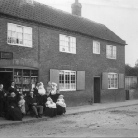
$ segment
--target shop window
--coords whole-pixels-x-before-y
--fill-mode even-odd
[[[35,84],[38,80],[38,71],[36,70],[32,70],[22,69],[24,70],[20,69],[15,69],[14,72],[14,80],[17,87],[18,92],[21,88],[23,92],[27,92],[34,88],[35,86]]]

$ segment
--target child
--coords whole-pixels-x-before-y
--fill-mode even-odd
[[[59,95],[59,96],[56,103],[57,105],[57,113],[58,115],[65,114],[66,110],[66,106],[65,101],[63,98],[64,96],[63,95]]]
[[[52,108],[56,108],[56,105],[50,97],[48,97],[47,100],[46,105],[45,103],[46,107]]]
[[[20,95],[20,99],[18,103],[18,104],[21,110],[23,116],[24,115],[26,114],[25,107],[25,101],[23,95]]]
[[[48,96],[47,101],[45,104],[46,108],[45,112],[45,116],[49,116],[52,117],[56,116],[57,112],[56,109],[56,105],[50,97],[49,98]]]

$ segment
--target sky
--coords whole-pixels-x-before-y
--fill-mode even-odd
[[[126,41],[125,52],[125,63],[128,64],[133,67],[138,59],[138,0],[79,0],[79,4],[80,2],[82,5],[82,17],[87,18],[98,23],[104,24],[106,26],[111,30],[116,33],[119,37]],[[54,7],[54,8],[62,10],[66,12],[71,13],[71,4],[75,2],[75,0],[34,0],[41,3]]]

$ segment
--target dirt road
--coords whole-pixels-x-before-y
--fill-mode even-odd
[[[83,113],[74,115],[64,116],[60,116],[53,118],[48,118],[48,120],[32,123],[23,124],[17,125],[5,126],[7,127],[0,128],[0,138],[6,137],[138,137],[138,105],[134,105],[136,106],[121,107],[103,111],[95,111],[88,113]]]

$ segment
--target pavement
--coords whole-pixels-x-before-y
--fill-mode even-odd
[[[123,102],[104,103],[94,103],[91,105],[78,106],[74,107],[67,107],[66,110],[67,111],[65,115],[65,116],[70,115],[75,115],[81,113],[86,113],[94,111],[99,111],[103,110],[116,108],[121,107],[125,107],[129,106],[138,105],[138,100],[127,100]],[[0,117],[0,128],[5,126],[16,125],[27,123],[42,121],[45,121],[49,119],[49,117],[44,117],[44,116],[41,118],[34,118],[27,115],[27,116],[24,117],[22,121],[15,121],[5,120],[4,118]]]

